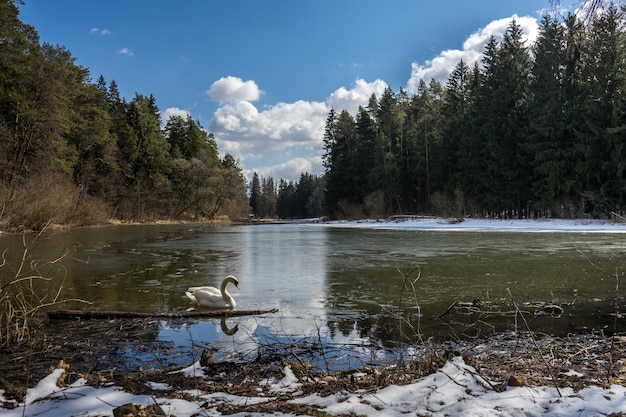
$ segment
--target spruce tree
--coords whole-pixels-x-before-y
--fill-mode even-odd
[[[624,208],[626,201],[626,173],[625,169],[626,153],[624,143],[626,139],[624,90],[626,86],[625,65],[626,61],[624,33],[622,29],[624,24],[624,14],[616,7],[610,7],[607,11],[594,20],[582,49],[580,79],[584,86],[585,100],[581,116],[584,122],[578,132],[580,150],[583,156],[576,168],[583,181],[583,196],[589,204],[588,209],[597,215],[605,216],[611,211],[619,211]]]
[[[533,206],[541,215],[550,215],[568,194],[567,185],[568,171],[567,166],[571,163],[565,155],[568,151],[568,138],[566,127],[566,112],[564,108],[563,76],[564,58],[564,30],[557,20],[548,16],[544,16],[541,23],[539,35],[534,48],[535,61],[533,66],[531,90],[533,97],[529,135],[526,150],[531,157],[530,161],[533,171],[532,187],[535,198]]]
[[[258,175],[255,171],[253,174],[252,181],[250,188],[250,195],[249,202],[252,212],[255,216],[260,217],[261,215],[261,183]]]

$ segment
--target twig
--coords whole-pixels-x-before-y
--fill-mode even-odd
[[[548,362],[545,358],[530,327],[526,319],[523,314],[519,314],[527,329],[530,335],[534,345],[542,360],[546,366],[547,370],[550,375],[554,385],[559,397],[562,397],[562,395],[556,381],[557,380],[553,372],[552,368]],[[517,303],[513,297],[511,292],[509,288],[506,289],[512,304],[517,312],[519,308]]]
[[[498,392],[498,391],[494,385],[477,371],[472,371],[472,369],[468,367],[464,367],[462,368],[457,365],[459,364],[455,364],[456,367],[460,369],[467,372],[480,382],[481,379],[485,384],[482,384],[484,387],[486,383],[493,391]]]
[[[619,306],[618,302],[619,298],[619,287],[620,277],[623,273],[620,274],[619,268],[615,266],[615,272],[611,273],[607,270],[599,266],[595,261],[592,256],[589,256],[580,249],[576,249],[579,254],[591,265],[598,270],[610,276],[614,276],[615,280],[614,312],[613,331],[613,336],[611,339],[609,350],[609,356],[607,372],[607,380],[610,380],[611,374],[613,372],[615,345],[615,336],[617,332],[619,313]]]

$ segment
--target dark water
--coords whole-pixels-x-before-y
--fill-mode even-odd
[[[625,243],[621,234],[490,232],[458,232],[350,229],[314,224],[277,224],[269,225],[218,227],[179,225],[126,226],[76,230],[40,238],[26,245],[43,270],[62,266],[62,273],[50,281],[37,283],[37,291],[47,300],[61,288],[58,300],[81,299],[91,304],[68,300],[62,308],[156,312],[179,312],[191,307],[183,292],[191,285],[218,285],[230,273],[239,277],[241,290],[231,289],[240,309],[279,309],[277,314],[231,318],[224,320],[157,320],[147,339],[169,348],[169,363],[186,363],[205,347],[213,348],[218,359],[251,358],[264,349],[323,349],[325,364],[339,362],[341,367],[359,365],[354,362],[392,357],[399,348],[408,349],[428,338],[476,337],[527,326],[513,312],[517,303],[532,330],[557,335],[594,331],[601,332],[624,331],[624,322],[614,314],[625,307],[619,280],[623,275]],[[21,236],[0,236],[0,243],[5,248],[8,265],[0,269],[4,282],[13,275],[24,247]],[[468,314],[454,310],[438,319],[457,300],[470,301],[476,298],[482,299],[481,314]],[[558,318],[542,314],[545,304],[560,304],[565,313]],[[131,349],[122,355],[137,361],[149,360],[139,351]],[[62,258],[51,265],[44,261]]]

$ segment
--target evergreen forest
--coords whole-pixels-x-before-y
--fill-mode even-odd
[[[25,229],[40,230],[51,223],[70,225],[100,224],[112,219],[124,221],[148,221],[160,219],[213,219],[224,216],[248,216],[249,207],[244,178],[236,160],[228,154],[220,158],[214,137],[190,117],[174,116],[162,122],[155,96],[138,94],[130,100],[121,97],[115,80],[107,83],[103,75],[92,83],[88,69],[75,64],[75,59],[66,48],[41,42],[35,28],[19,20],[18,0],[0,0],[0,225],[5,229]]]
[[[331,111],[327,118],[324,142],[326,206],[337,217],[377,217],[391,214],[428,213],[461,217],[467,215],[500,218],[573,217],[622,215],[626,205],[626,46],[624,10],[615,5],[595,13],[587,22],[569,16],[562,21],[548,16],[541,19],[539,36],[534,45],[526,45],[519,25],[513,20],[500,42],[492,38],[485,48],[483,62],[471,68],[461,60],[443,85],[435,81],[421,82],[417,93],[412,95],[387,89],[381,97],[375,97],[354,116],[344,111]]]
[[[416,95],[388,88],[380,97],[373,96],[355,115],[339,109],[331,109],[326,122],[323,159],[326,174],[322,177],[303,176],[300,182],[279,185],[277,197],[270,178],[253,181],[251,205],[255,213],[317,217],[321,212],[336,218],[377,218],[401,214],[431,214],[455,217],[527,218],[548,217],[570,218],[622,216],[626,207],[626,58],[626,46],[624,10],[616,5],[601,9],[595,1],[591,13],[583,20],[571,15],[561,20],[547,15],[541,20],[539,37],[533,45],[526,44],[520,26],[513,20],[500,42],[493,37],[486,46],[482,61],[472,67],[460,60],[445,83],[421,81]]]
[[[490,39],[481,61],[471,67],[460,60],[445,83],[423,80],[414,94],[388,87],[380,97],[374,96],[354,115],[342,109],[331,109],[325,123],[323,156],[324,176],[302,173],[298,182],[259,177],[255,172],[248,185],[234,156],[220,156],[214,136],[193,119],[176,116],[162,121],[155,96],[136,93],[132,99],[121,97],[116,82],[100,75],[94,83],[88,69],[77,65],[66,47],[41,42],[35,28],[19,20],[18,0],[0,0],[0,226],[5,229],[41,229],[50,223],[74,225],[99,224],[111,220],[206,219],[246,217],[251,213],[258,217],[302,218],[326,216],[350,219],[396,215],[430,214],[455,217],[471,216],[501,218],[559,217],[564,218],[622,216],[626,207],[626,56],[625,9],[615,5],[598,10],[588,19],[543,17],[537,42],[527,45],[518,22],[512,21],[502,39]]]

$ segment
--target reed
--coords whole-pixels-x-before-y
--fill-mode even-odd
[[[43,310],[59,302],[66,271],[64,269],[61,262],[68,252],[64,250],[56,259],[48,260],[35,259],[32,254],[34,249],[45,236],[45,227],[43,232],[35,234],[23,233],[21,253],[10,253],[9,249],[3,250],[0,266],[0,348],[7,348],[27,342],[34,339],[33,332],[42,324]]]

